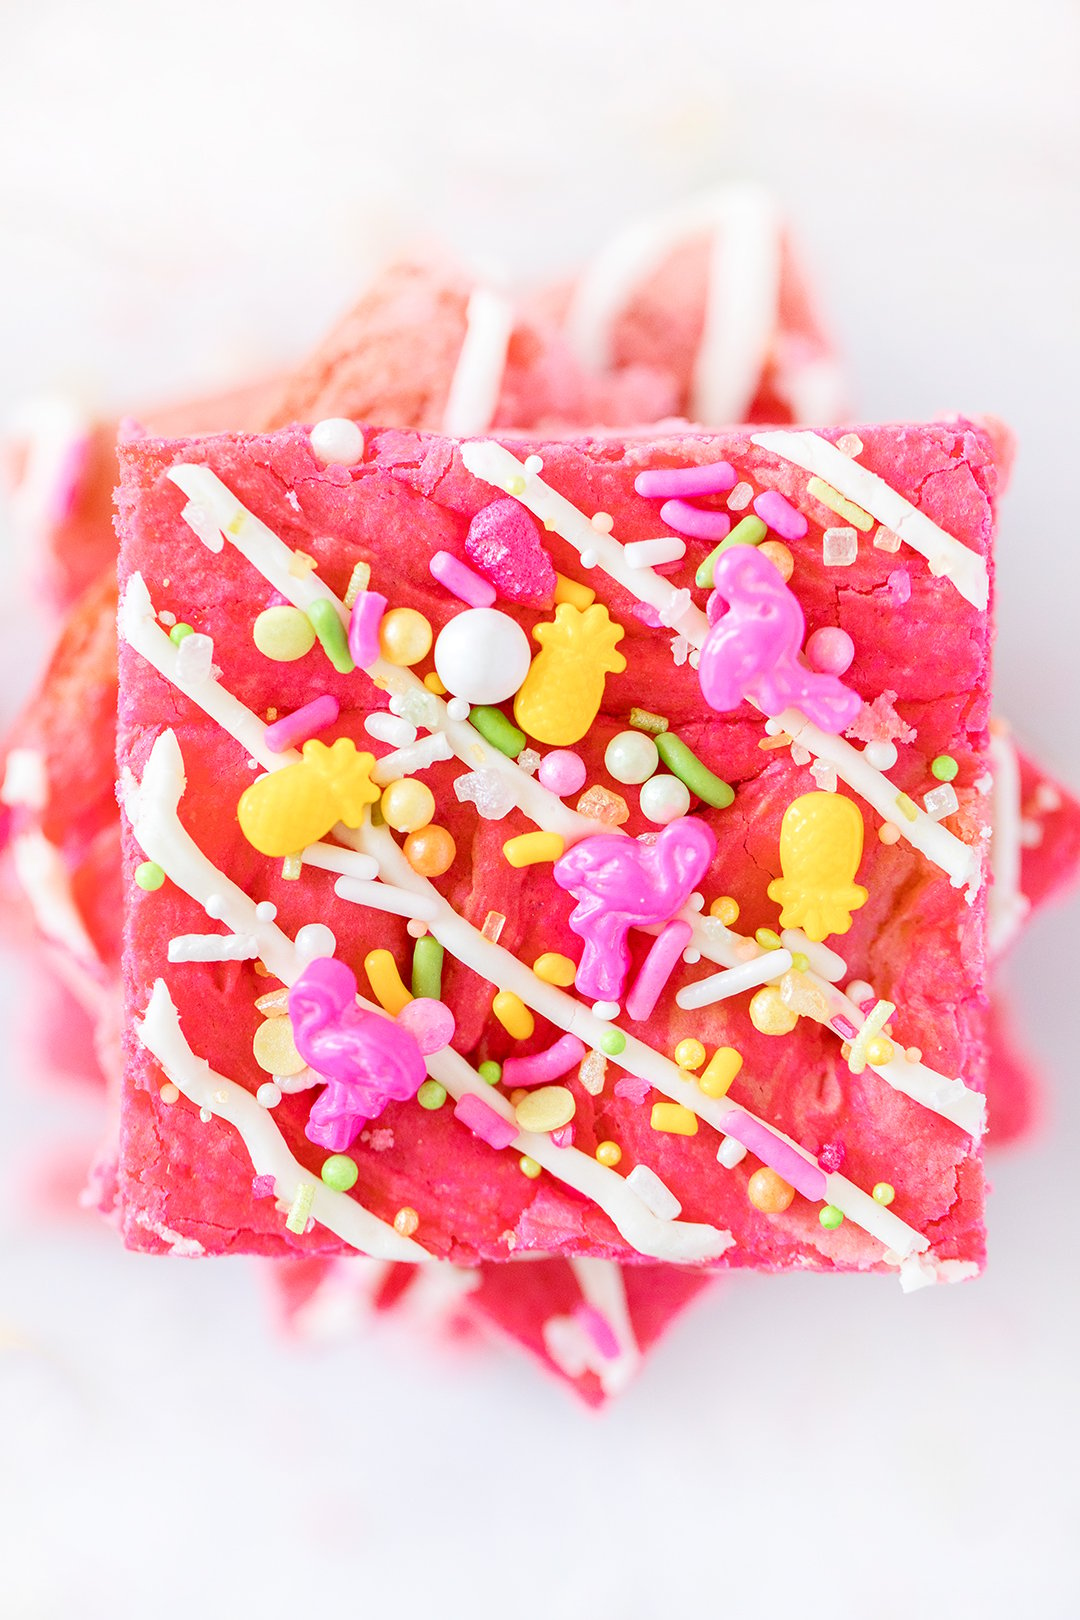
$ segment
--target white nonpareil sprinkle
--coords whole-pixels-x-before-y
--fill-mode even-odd
[[[685,541],[676,536],[667,536],[648,540],[629,542],[624,545],[624,556],[628,566],[634,568],[642,568],[660,566],[681,560],[686,551]]]
[[[542,761],[542,757],[536,749],[527,748],[518,755],[515,762],[521,770],[531,777],[537,772]]]
[[[251,960],[258,956],[258,945],[254,937],[249,935],[188,934],[175,936],[169,941],[167,955],[170,963],[217,962]]]
[[[388,706],[392,714],[402,717],[418,728],[430,732],[438,729],[440,718],[440,709],[438,699],[428,690],[420,688],[413,688],[403,693],[393,695],[389,700]]]
[[[874,740],[867,743],[864,750],[864,756],[867,763],[876,770],[887,771],[895,765],[898,755],[897,748],[893,742],[884,740]]]
[[[820,791],[835,793],[837,789],[837,773],[834,765],[827,761],[815,758],[810,765],[810,773],[813,777]]]
[[[364,436],[357,424],[346,418],[329,418],[321,421],[312,428],[310,437],[312,450],[317,460],[324,465],[336,464],[350,467],[360,462],[364,454]]]
[[[851,459],[859,456],[864,448],[863,443],[858,434],[852,432],[842,435],[836,442],[836,448]]]
[[[278,1086],[272,1080],[259,1085],[256,1094],[256,1101],[265,1108],[271,1109],[277,1106],[281,1101],[282,1093]]]
[[[364,730],[374,739],[385,742],[396,748],[406,747],[416,741],[417,733],[416,727],[403,717],[382,711],[377,711],[368,715],[364,721]]]
[[[826,529],[823,535],[823,562],[825,566],[849,566],[856,561],[858,552],[858,539],[857,532],[853,527],[844,526]]]
[[[693,602],[690,590],[685,588],[674,591],[667,605],[662,609],[657,609],[661,624],[669,628],[674,628],[692,606]]]
[[[747,1156],[747,1149],[735,1137],[725,1137],[717,1151],[717,1160],[724,1168],[731,1169],[735,1168]]]
[[[951,783],[945,783],[925,793],[923,802],[927,813],[934,821],[939,821],[955,812],[959,807],[959,801]]]
[[[457,776],[454,783],[455,795],[460,803],[473,802],[481,819],[496,821],[503,819],[516,804],[515,791],[500,773],[486,768]]]
[[[671,1190],[651,1168],[644,1164],[638,1163],[626,1178],[626,1183],[654,1215],[663,1220],[677,1219],[682,1209],[681,1203]]]

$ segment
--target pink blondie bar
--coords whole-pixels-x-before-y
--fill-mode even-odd
[[[276,1253],[359,1248],[388,1257],[500,1258],[526,1251],[769,1267],[900,1268],[905,1279],[965,1274],[981,1263],[985,773],[988,625],[986,600],[994,473],[988,440],[972,428],[863,429],[839,451],[817,434],[728,434],[500,447],[375,431],[323,468],[305,431],[188,443],[135,442],[124,449],[121,741],[131,872],[143,854],[168,872],[179,818],[252,923],[223,948],[185,938],[206,932],[205,895],[191,873],[172,872],[161,889],[131,888],[125,971],[129,1027],[120,1174],[125,1235],[135,1244]],[[254,939],[288,979],[303,972],[281,941],[315,919],[334,934],[303,935],[357,970],[361,994],[402,1012],[386,952],[404,974],[418,934],[445,948],[440,996],[453,1019],[452,1053],[426,1056],[451,1107],[388,1100],[348,1144],[357,1175],[346,1194],[318,1179],[324,1075],[300,1065],[305,1090],[283,1089],[257,1061],[281,1046],[284,996],[239,953]],[[267,708],[288,715],[314,702],[339,705],[323,741],[434,721],[432,741],[374,769],[382,826],[353,806],[351,849],[290,868],[249,844],[234,815],[261,759]],[[715,680],[734,606],[705,617],[697,577],[730,515],[692,479],[638,477],[723,463],[727,494],[745,486],[774,526],[760,558],[784,616],[801,603],[813,678],[798,710],[807,664],[779,652],[751,683],[754,708]],[[498,627],[541,628],[539,654],[495,659],[524,735],[469,681],[450,712],[417,678],[435,657],[456,681],[462,640],[445,632],[464,610],[428,566],[441,552],[497,587]],[[277,591],[310,610],[328,637],[357,562],[404,616],[377,661],[360,635],[364,672],[335,667],[319,647],[284,665],[253,651],[252,626]],[[852,872],[834,876],[853,911],[825,929],[797,905],[799,836],[781,836],[786,811],[808,809],[866,832]],[[646,908],[612,917],[592,855],[648,877]],[[230,542],[210,558],[188,523],[213,547],[223,533],[259,535],[258,568]],[[149,603],[200,632],[189,655],[155,622]],[[665,768],[631,786],[658,721]],[[576,991],[532,972],[541,957],[571,962]],[[546,1115],[513,1082],[540,1075]],[[439,830],[406,827],[431,799]],[[196,1059],[208,1059],[219,1077],[204,1097]],[[768,889],[817,939],[794,933]],[[565,661],[591,611],[587,650]],[[255,920],[252,895],[276,907],[275,919]],[[200,1095],[203,1119],[172,1088]],[[657,497],[682,483],[674,512]]]

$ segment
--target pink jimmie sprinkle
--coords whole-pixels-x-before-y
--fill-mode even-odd
[[[762,493],[753,502],[755,514],[774,532],[786,540],[797,540],[806,535],[808,528],[807,518],[778,492],[770,490]]]
[[[617,1081],[614,1087],[614,1095],[635,1104],[644,1103],[652,1088],[648,1082],[638,1077],[626,1076]]]
[[[737,483],[737,472],[726,460],[702,465],[680,468],[652,469],[643,472],[636,477],[634,486],[637,493],[648,498],[684,497],[716,494],[730,491]]]
[[[358,668],[366,669],[379,657],[379,628],[387,606],[387,599],[377,592],[363,591],[358,594],[352,608],[348,636],[349,652]]]
[[[325,693],[299,709],[267,726],[264,733],[265,744],[273,753],[283,753],[292,747],[311,738],[335,723],[339,715],[339,704],[337,699]]]
[[[430,571],[434,578],[453,594],[474,608],[490,608],[495,604],[497,594],[494,586],[450,553],[440,550],[433,555],[429,564]]]
[[[572,1314],[575,1319],[588,1334],[600,1354],[607,1360],[616,1359],[619,1353],[618,1340],[607,1319],[596,1307],[584,1301],[580,1301],[574,1308]]]
[[[831,1026],[846,1039],[854,1040],[858,1034],[857,1030],[845,1016],[838,1014],[831,1021]]]
[[[579,1064],[584,1056],[586,1049],[580,1038],[566,1033],[548,1049],[528,1056],[507,1058],[503,1066],[503,1083],[510,1088],[527,1088],[548,1083],[560,1077]]]
[[[718,1120],[719,1128],[728,1136],[732,1136],[803,1195],[812,1201],[822,1201],[826,1195],[826,1178],[819,1166],[812,1162],[758,1121],[738,1110],[731,1110]]]
[[[661,520],[680,533],[693,538],[714,542],[722,541],[730,531],[731,519],[727,513],[712,511],[695,507],[683,500],[666,500],[660,511]]]
[[[256,1200],[274,1196],[276,1184],[275,1177],[271,1175],[257,1175],[252,1179],[251,1188],[252,1195]]]
[[[662,992],[692,936],[692,928],[684,920],[674,920],[666,926],[651,947],[643,965],[626,999],[626,1014],[632,1021],[640,1021],[650,1017]]]
[[[517,1127],[505,1119],[480,1098],[471,1093],[465,1093],[454,1107],[454,1115],[476,1136],[495,1149],[505,1148],[517,1136]]]
[[[662,621],[656,609],[647,603],[632,603],[629,611],[641,622],[650,628],[661,628]]]

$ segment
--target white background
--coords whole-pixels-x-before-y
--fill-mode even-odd
[[[629,214],[725,176],[755,176],[776,187],[796,225],[869,418],[992,410],[1015,424],[1023,447],[1000,542],[999,705],[1077,787],[1075,416],[1076,412],[1080,18],[1072,1],[740,4],[667,0],[423,3],[56,3],[0,7],[0,405],[58,386],[126,407],[288,358],[321,333],[388,242],[433,235],[524,277],[565,268]],[[188,1615],[447,1617],[800,1615],[800,1620],[1078,1613],[1073,1484],[1077,1441],[1075,910],[1040,920],[1010,973],[1025,1021],[1056,1082],[1050,1122],[1033,1150],[993,1165],[992,1269],[981,1283],[905,1297],[886,1279],[737,1279],[676,1330],[629,1395],[597,1421],[518,1358],[491,1349],[457,1356],[389,1326],[342,1352],[301,1352],[272,1337],[265,1297],[251,1267],[125,1257],[107,1230],[36,1216],[25,1194],[39,1156],[94,1129],[89,1097],[36,1092],[21,1072],[6,1076],[0,1160],[0,1612],[17,1620]],[[3,660],[8,700],[24,675],[8,597]],[[17,962],[3,963],[5,1006],[18,997]]]

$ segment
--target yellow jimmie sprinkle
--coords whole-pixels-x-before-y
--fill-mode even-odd
[[[698,1118],[692,1111],[681,1104],[670,1102],[653,1103],[650,1119],[652,1129],[659,1132],[689,1136],[696,1135],[698,1130]]]
[[[385,949],[377,949],[368,953],[363,961],[373,995],[385,1011],[396,1017],[413,998],[403,982],[395,960],[391,952]]]
[[[807,485],[807,492],[831,510],[863,532],[868,532],[874,525],[874,520],[867,512],[820,478],[812,476]]]
[[[288,1231],[301,1236],[305,1231],[311,1214],[314,1197],[314,1185],[305,1181],[298,1186],[285,1223]]]
[[[595,601],[595,591],[589,586],[557,573],[554,600],[556,605],[568,603],[583,611]]]
[[[909,821],[916,821],[918,812],[917,807],[911,798],[905,793],[901,793],[896,796],[895,802],[902,815]]]
[[[550,832],[537,831],[510,838],[503,844],[503,853],[510,866],[517,868],[558,860],[563,853],[565,845],[562,836]]]
[[[709,1063],[697,1081],[699,1087],[705,1095],[715,1099],[725,1096],[744,1063],[742,1056],[735,1048],[723,1046],[717,1049]]]
[[[497,993],[493,999],[492,1010],[498,1021],[514,1039],[527,1039],[533,1034],[535,1023],[532,1013],[516,993],[504,990]]]
[[[533,965],[533,972],[544,982],[566,988],[575,982],[576,964],[568,957],[560,953],[547,952],[538,957]]]

